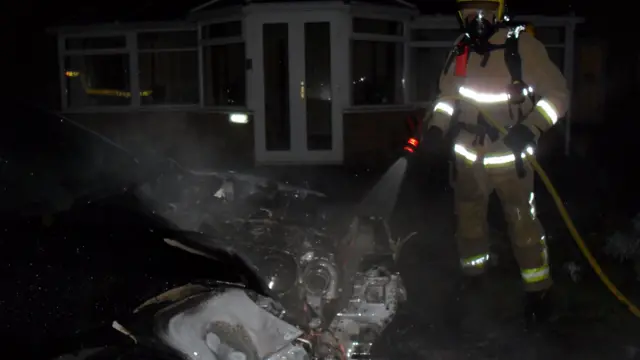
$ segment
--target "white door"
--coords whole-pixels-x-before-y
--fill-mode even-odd
[[[341,163],[343,159],[343,128],[342,109],[348,99],[348,45],[348,37],[344,28],[346,17],[339,11],[307,11],[295,9],[289,11],[279,10],[252,12],[245,18],[246,26],[248,57],[251,61],[250,82],[250,105],[254,113],[255,161],[260,164],[330,164]]]

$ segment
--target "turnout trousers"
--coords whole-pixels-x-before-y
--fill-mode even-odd
[[[505,216],[514,255],[520,268],[521,275],[526,291],[540,291],[549,288],[552,284],[548,260],[548,252],[543,228],[536,215],[534,189],[534,172],[525,162],[526,174],[523,178],[519,177],[514,166],[495,168],[487,167],[480,162],[468,163],[459,158],[455,162],[456,174],[453,180],[455,208],[457,221],[455,237],[459,252],[462,269],[464,274],[473,276],[482,274],[490,258],[487,220],[489,195],[495,190],[501,203]]]

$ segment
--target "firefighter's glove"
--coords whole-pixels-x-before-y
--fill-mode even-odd
[[[422,138],[421,145],[422,151],[430,155],[438,153],[442,147],[443,143],[443,131],[439,128],[435,126],[431,126],[424,134]]]
[[[536,139],[536,135],[530,128],[525,125],[521,124],[517,124],[510,128],[508,132],[503,139],[503,143],[517,156],[524,152],[525,148],[530,145],[535,145]]]

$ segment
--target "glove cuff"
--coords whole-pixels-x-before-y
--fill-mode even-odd
[[[428,128],[427,131],[432,129],[430,128],[435,127],[439,129],[443,132],[443,133],[447,131],[450,124],[451,116],[447,115],[449,114],[444,114],[440,112],[434,112],[431,120],[428,124]]]

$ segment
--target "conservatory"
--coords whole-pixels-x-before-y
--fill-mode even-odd
[[[192,9],[183,20],[168,22],[125,23],[57,28],[62,111],[80,119],[99,114],[104,129],[118,117],[134,122],[141,117],[170,118],[173,122],[199,116],[215,136],[212,141],[223,148],[215,151],[249,151],[252,161],[259,164],[340,164],[351,158],[386,152],[406,135],[406,118],[417,114],[434,95],[441,66],[459,31],[454,16],[422,15],[417,7],[403,1],[377,2],[309,1],[232,4],[228,6],[214,0]],[[581,20],[575,17],[522,16],[517,19],[535,23],[537,37],[546,45],[549,54],[572,85],[575,26]]]

